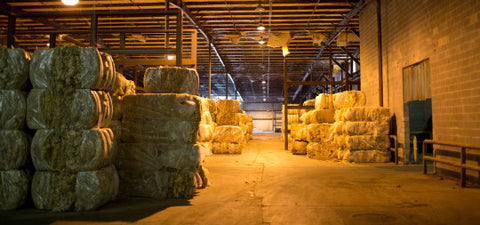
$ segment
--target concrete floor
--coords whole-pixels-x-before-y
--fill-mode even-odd
[[[353,224],[357,225],[378,224],[398,225],[413,224],[480,224],[480,188],[461,188],[456,180],[452,180],[433,175],[423,175],[421,165],[397,166],[390,164],[352,164],[313,160],[303,156],[295,156],[284,150],[279,134],[256,134],[251,142],[246,146],[242,155],[214,155],[206,158],[206,166],[210,171],[211,186],[199,192],[194,198],[163,201],[137,198],[120,198],[94,212],[66,213],[54,213],[28,208],[6,212],[0,212],[0,224],[195,224],[325,224]]]

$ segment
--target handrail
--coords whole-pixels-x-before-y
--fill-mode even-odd
[[[454,166],[461,168],[460,174],[461,184],[462,188],[466,186],[466,169],[480,171],[480,166],[470,165],[466,165],[466,149],[476,149],[480,150],[480,145],[461,144],[453,142],[441,141],[437,141],[429,139],[425,139],[422,146],[423,160],[423,173],[427,175],[427,163],[426,165],[427,160],[434,162],[434,173],[436,173],[436,164],[437,162]],[[455,162],[443,159],[436,158],[436,150],[437,149],[433,148],[433,156],[426,156],[426,148],[427,144],[443,145],[444,146],[457,147],[461,148],[460,153],[460,162]]]

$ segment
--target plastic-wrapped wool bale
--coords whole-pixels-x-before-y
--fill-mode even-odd
[[[238,118],[236,114],[240,112],[240,102],[236,100],[228,99],[218,99],[217,104],[216,120],[217,125],[229,125],[238,126]]]
[[[213,99],[206,99],[208,104],[210,115],[211,113],[211,117],[214,123],[216,123],[217,106],[217,104],[215,100]]]
[[[388,151],[390,144],[388,137],[390,113],[388,108],[382,107],[353,107],[351,108],[343,108],[337,111],[335,115],[336,122],[332,127],[333,132],[334,142],[337,147],[337,155],[338,159],[359,163],[388,162],[390,159],[390,151]]]
[[[337,93],[332,96],[333,99],[327,100],[329,101],[333,101],[334,108],[338,110],[339,109],[353,107],[358,107],[365,106],[366,102],[366,98],[364,93],[361,91],[347,91],[343,92]],[[322,106],[321,102],[319,106]]]
[[[212,145],[212,152],[215,154],[242,154],[243,145],[244,139],[243,141],[244,136],[242,130],[239,126],[225,125],[220,126],[216,126],[214,134],[214,139]]]
[[[150,93],[185,93],[194,95],[198,95],[199,83],[199,77],[196,70],[192,69],[177,67],[160,67],[154,68],[149,68],[145,71],[144,80],[144,84],[145,92]]]
[[[292,135],[293,140],[289,145],[289,150],[295,155],[303,155],[307,154],[307,150],[306,148],[308,143],[307,139],[308,129],[307,131],[308,126],[302,123],[295,123],[297,124],[292,124],[290,128],[291,132],[291,137]]]
[[[314,123],[308,125],[308,134],[307,138],[308,142],[307,149],[307,157],[315,159],[326,160],[331,159],[335,157],[335,150],[334,146],[331,142],[330,137],[332,124],[328,123]]]
[[[206,175],[207,171],[203,166],[203,161],[207,151],[203,146],[197,143],[199,137],[208,139],[209,133],[199,134],[200,127],[207,128],[201,125],[212,123],[208,118],[207,112],[202,112],[207,106],[203,105],[200,97],[188,94],[164,93],[146,93],[134,95],[125,96],[123,100],[123,111],[121,139],[118,156],[115,161],[118,169],[120,180],[120,193],[131,196],[148,197],[158,199],[191,197],[196,189],[204,187],[209,184]]]
[[[0,210],[8,210],[15,209],[23,205],[30,190],[30,169],[26,164],[29,153],[29,139],[27,135],[24,131],[25,126],[26,106],[26,93],[23,92],[28,83],[29,57],[26,52],[21,49],[7,49],[0,46]]]
[[[211,99],[208,99],[199,97],[200,101],[201,121],[200,120],[199,128],[197,134],[197,144],[201,146],[206,150],[208,155],[212,154],[212,149],[213,135],[215,128],[215,124],[213,120],[212,115],[210,112],[210,103],[209,103]],[[214,100],[211,101],[215,102]]]
[[[293,138],[291,134],[291,129],[289,128],[293,125],[291,124],[296,124],[301,123],[300,118],[301,110],[297,109],[288,109],[287,116],[289,130],[288,135],[288,141],[291,142],[293,141]],[[286,106],[282,105],[282,137],[281,135],[283,142],[285,133],[284,129],[284,126],[285,120],[284,116],[285,112],[285,107]],[[290,104],[287,106],[300,106],[297,104]]]
[[[84,48],[72,46],[63,46],[52,49],[35,50],[30,67],[30,79],[34,88],[29,94],[27,100],[27,124],[29,128],[37,130],[32,140],[31,153],[33,162],[36,169],[32,183],[32,198],[35,206],[40,209],[56,211],[66,211],[73,210],[78,211],[93,210],[116,198],[118,191],[118,175],[112,161],[114,152],[112,150],[114,136],[111,129],[107,128],[111,122],[113,111],[112,99],[109,92],[114,88],[116,79],[112,57],[107,54],[101,53],[96,48]]]
[[[247,142],[252,139],[253,130],[253,126],[252,117],[251,117],[244,113],[237,113],[238,121],[239,121],[238,125],[242,130],[242,132],[244,136],[244,142]]]

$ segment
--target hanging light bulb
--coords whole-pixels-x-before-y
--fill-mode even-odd
[[[62,0],[62,3],[66,5],[73,6],[77,4],[78,4],[79,0]]]
[[[257,30],[262,31],[266,30],[265,29],[265,28],[261,23],[260,26],[257,27]]]
[[[285,57],[290,54],[289,50],[287,45],[283,46],[282,47],[282,53],[284,57]]]
[[[260,40],[258,43],[263,45],[264,43],[265,45],[265,41],[264,40]]]

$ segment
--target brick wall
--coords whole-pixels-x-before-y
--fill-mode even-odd
[[[397,118],[398,135],[401,144],[406,149],[403,154],[409,155],[408,147],[408,119],[404,112],[402,68],[428,58],[430,62],[432,98],[433,139],[480,145],[480,90],[478,86],[480,79],[480,1],[476,0],[453,1],[447,0],[381,0],[382,14],[382,27],[384,87],[384,104],[392,109]],[[373,0],[363,11],[360,16],[362,89],[366,94],[368,99],[378,99],[378,87],[376,87],[378,79],[376,48],[376,9],[376,1]],[[368,105],[374,105],[371,100]]]

